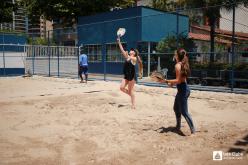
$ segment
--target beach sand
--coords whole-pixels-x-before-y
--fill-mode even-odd
[[[90,164],[99,165],[107,164],[114,165],[186,165],[196,164],[207,165],[217,164],[226,165],[230,164],[243,165],[248,165],[248,95],[197,91],[192,90],[189,100],[189,110],[195,124],[197,131],[194,136],[190,136],[189,128],[183,117],[181,133],[173,130],[175,123],[175,117],[173,109],[174,98],[176,94],[176,88],[151,87],[135,85],[137,106],[135,110],[131,110],[130,98],[119,90],[119,82],[90,81],[86,84],[73,79],[53,78],[35,76],[30,78],[14,77],[0,78],[0,165],[35,165],[43,164],[48,165],[86,165]],[[241,159],[231,160],[213,161],[213,151],[242,153]]]

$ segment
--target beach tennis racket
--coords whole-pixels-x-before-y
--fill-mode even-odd
[[[125,35],[126,31],[126,29],[124,28],[119,28],[117,31],[117,37],[119,38]]]
[[[165,75],[161,72],[155,71],[153,72],[152,72],[150,76],[151,80],[156,82],[160,82],[166,78]]]

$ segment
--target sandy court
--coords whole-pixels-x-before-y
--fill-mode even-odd
[[[248,165],[248,95],[221,93],[212,92],[192,91],[189,100],[189,110],[195,123],[197,131],[196,136],[187,136],[190,134],[188,126],[184,119],[182,125],[182,134],[172,130],[175,125],[175,116],[173,110],[173,105],[176,89],[150,87],[135,85],[137,106],[135,111],[131,109],[129,97],[119,91],[120,83],[114,82],[91,81],[87,84],[80,84],[78,80],[57,78],[35,77],[29,78],[16,77],[8,78],[0,78],[0,165],[10,165],[14,164],[29,165],[39,164],[54,165],[100,165],[104,164],[119,165],[180,165],[201,164],[205,165],[220,164],[226,165],[230,164],[243,165]],[[243,155],[241,160],[231,160],[213,161],[213,151],[234,152],[241,152]]]

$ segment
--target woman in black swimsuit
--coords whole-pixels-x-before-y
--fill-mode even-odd
[[[191,134],[194,134],[195,132],[195,128],[191,117],[188,111],[188,98],[190,94],[190,90],[187,84],[187,82],[186,80],[190,73],[188,58],[185,50],[181,48],[175,51],[174,59],[175,58],[177,63],[176,63],[175,67],[176,75],[176,79],[170,80],[162,80],[161,82],[167,83],[171,86],[176,85],[177,87],[177,93],[174,104],[174,110],[176,117],[176,122],[177,120],[176,127],[179,131],[181,127],[181,115],[183,115],[190,128],[191,132]]]
[[[138,54],[138,51],[135,49],[131,49],[129,53],[124,50],[122,45],[120,41],[120,38],[117,38],[117,41],[122,54],[125,58],[126,59],[124,64],[123,71],[124,77],[121,84],[120,89],[123,92],[127,94],[131,97],[132,109],[135,109],[135,102],[134,87],[136,76],[135,67],[137,60],[139,64],[139,66],[143,65],[142,64],[142,62]],[[139,67],[139,71],[141,71],[141,70]],[[126,89],[127,85],[129,87]]]

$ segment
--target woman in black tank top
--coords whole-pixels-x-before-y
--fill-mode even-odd
[[[125,58],[124,66],[123,67],[123,71],[124,77],[121,84],[120,89],[123,92],[127,94],[131,97],[132,109],[135,109],[135,97],[134,92],[135,78],[136,76],[135,67],[137,60],[141,65],[138,66],[142,66],[142,62],[139,56],[138,55],[138,51],[135,49],[131,49],[129,53],[124,50],[122,45],[120,41],[120,38],[118,38],[117,41],[122,54]],[[140,68],[139,70],[141,70]]]
[[[135,69],[135,65],[130,61],[132,60],[125,60],[125,62],[123,68],[124,79],[129,80],[127,81],[132,81],[135,77],[135,72],[136,74]]]

